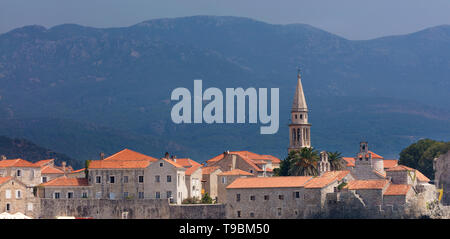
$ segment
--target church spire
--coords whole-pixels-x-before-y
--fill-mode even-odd
[[[292,107],[292,111],[307,111],[307,107],[305,98],[301,81],[300,70],[299,68],[298,70],[297,79],[298,77],[297,87],[295,92],[294,99]]]

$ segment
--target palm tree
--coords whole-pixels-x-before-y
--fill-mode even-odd
[[[290,152],[288,157],[291,163],[289,171],[289,175],[294,176],[318,176],[318,163],[319,155],[317,151],[312,148],[306,148],[306,147],[299,150],[295,150]]]
[[[336,151],[337,152],[328,152],[328,158],[330,165],[330,169],[333,171],[340,170],[344,169],[344,165],[341,153]]]

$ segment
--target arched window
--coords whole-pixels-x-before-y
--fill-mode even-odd
[[[301,142],[301,131],[299,127],[297,130],[297,141],[300,142]]]

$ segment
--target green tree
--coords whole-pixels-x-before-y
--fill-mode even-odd
[[[299,150],[295,150],[290,152],[288,157],[290,162],[289,175],[294,176],[314,176],[318,175],[318,163],[319,155],[317,151],[313,148],[306,148],[306,147]]]
[[[328,152],[328,159],[330,163],[330,169],[333,171],[337,170],[341,170],[344,169],[344,165],[341,153],[336,151],[337,152]]]
[[[295,155],[295,151],[291,151],[287,157],[283,160],[282,160],[280,164],[280,168],[278,168],[274,169],[274,175],[277,176],[289,176],[289,171],[291,164],[291,158],[292,160],[294,153]]]
[[[419,170],[425,175],[431,179],[434,179],[433,160],[441,154],[446,153],[450,148],[450,142],[442,142],[429,139],[422,139],[402,150],[400,154],[399,164],[405,165]]]
[[[213,203],[213,199],[210,197],[208,193],[205,193],[202,198],[201,201],[202,204],[211,204]]]

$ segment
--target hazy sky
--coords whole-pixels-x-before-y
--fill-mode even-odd
[[[433,26],[445,24],[450,24],[450,0],[157,0],[16,0],[0,0],[0,33],[6,32],[17,27],[34,24],[42,25],[48,27],[65,23],[73,23],[90,26],[101,27],[127,26],[155,18],[201,15],[242,16],[277,24],[296,23],[306,23],[350,39],[367,39],[389,35],[409,33]]]

